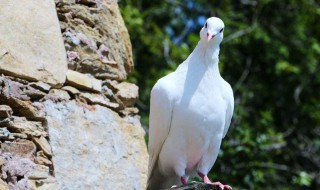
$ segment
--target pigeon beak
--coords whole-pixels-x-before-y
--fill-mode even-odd
[[[207,40],[209,41],[217,35],[211,35],[208,31],[207,34]]]

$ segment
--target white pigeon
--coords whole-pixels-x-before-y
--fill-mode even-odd
[[[223,38],[224,24],[222,20],[216,17],[210,17],[206,22],[200,33],[201,38],[193,52],[189,56],[174,72],[158,80],[154,86],[151,93],[151,101],[149,131],[149,167],[147,187],[148,190],[155,190],[169,188],[174,185],[186,184],[189,177],[197,174],[202,178],[205,183],[211,183],[207,175],[217,158],[221,143],[229,128],[234,108],[234,100],[232,88],[220,75],[218,64],[219,58],[219,46]],[[221,189],[232,189],[227,185],[222,185],[219,181],[212,184],[219,185]]]

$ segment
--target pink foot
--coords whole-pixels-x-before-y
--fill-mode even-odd
[[[222,183],[218,182],[214,182],[212,183],[214,186],[218,186],[220,189],[224,190],[224,185]]]
[[[211,184],[212,183],[208,177],[206,177],[208,176],[200,172],[198,172],[198,175],[202,178],[204,183],[208,183]]]
[[[181,176],[180,179],[183,185],[187,184],[187,181],[185,177]]]
[[[232,190],[232,187],[228,185],[223,185],[222,183],[218,182],[214,182],[212,183],[208,177],[206,177],[208,176],[203,174],[199,172],[198,171],[198,175],[202,178],[204,183],[212,184],[213,185],[218,187],[223,190]]]

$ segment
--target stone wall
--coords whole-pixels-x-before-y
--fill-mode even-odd
[[[131,47],[128,33],[121,16],[116,1],[106,0],[45,0],[23,1],[13,0],[2,4],[0,11],[1,16],[0,41],[0,98],[0,189],[35,189],[39,190],[70,189],[145,189],[147,170],[147,152],[144,140],[144,133],[139,120],[138,109],[133,106],[138,98],[138,86],[124,81],[133,67]]]

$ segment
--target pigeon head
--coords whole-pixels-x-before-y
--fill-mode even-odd
[[[200,32],[201,41],[202,40],[206,41],[209,43],[220,44],[223,38],[224,24],[222,20],[220,18],[216,17],[210,17],[212,18],[208,18],[206,22]]]

